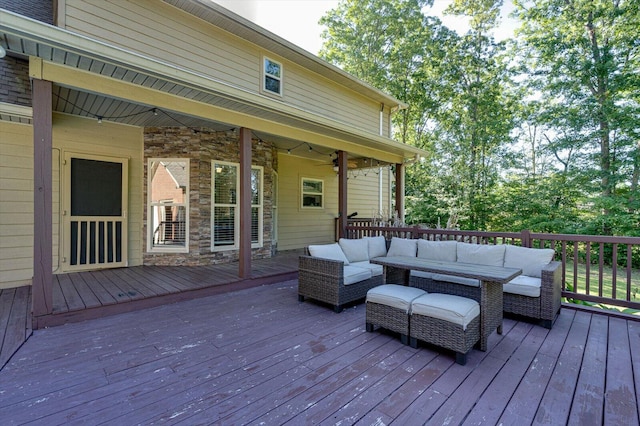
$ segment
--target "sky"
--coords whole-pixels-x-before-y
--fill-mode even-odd
[[[323,28],[318,23],[319,19],[328,11],[338,6],[339,0],[212,0],[228,9],[250,20],[268,30],[314,54],[318,53],[322,45],[321,34]],[[442,11],[450,4],[452,0],[434,0],[434,5],[430,10],[430,14],[439,17],[447,27],[451,28],[464,33],[468,27],[464,18],[455,17],[442,15]],[[512,35],[515,24],[513,20],[504,18],[513,8],[511,0],[505,0],[503,8],[503,24],[494,36],[499,40]]]

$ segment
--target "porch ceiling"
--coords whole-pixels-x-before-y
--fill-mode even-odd
[[[185,125],[191,127],[207,127],[216,130],[224,130],[237,127],[249,127],[263,139],[273,141],[279,149],[286,150],[304,143],[320,148],[310,152],[314,156],[319,152],[330,153],[337,149],[345,149],[352,158],[372,158],[385,162],[401,162],[425,153],[420,149],[316,115],[224,83],[207,76],[150,58],[0,9],[0,42],[11,56],[31,58],[30,72],[32,77],[49,79],[55,83],[54,110],[71,114],[104,119],[139,126]],[[183,110],[160,107],[166,114],[155,115],[148,112],[158,105],[145,102],[123,91],[115,95],[109,82],[143,90],[151,94],[165,95],[165,105],[167,99],[178,99],[190,103],[190,108]],[[198,110],[197,105],[210,106],[225,112],[227,117],[238,117],[237,122],[217,121],[211,118],[217,115]],[[80,85],[78,76],[85,77],[85,88]],[[43,70],[47,66],[55,71],[45,75]],[[96,79],[95,90],[88,89]],[[257,118],[258,124],[245,119]],[[2,117],[10,116],[5,111]]]

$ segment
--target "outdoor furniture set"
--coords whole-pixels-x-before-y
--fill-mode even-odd
[[[533,249],[510,245],[473,244],[453,241],[393,238],[389,245],[382,236],[357,239],[341,239],[338,243],[308,247],[309,256],[300,256],[299,283],[299,300],[303,301],[306,297],[333,305],[336,312],[340,312],[345,304],[367,298],[367,330],[377,326],[400,333],[402,340],[415,346],[419,339],[457,352],[457,360],[462,363],[469,348],[478,342],[480,349],[485,350],[488,335],[495,329],[502,333],[502,311],[539,320],[546,328],[551,328],[560,308],[561,288],[560,263],[552,260],[554,251],[550,249]],[[417,294],[412,290],[402,290],[397,286],[376,288],[386,283],[400,284],[424,292],[417,295],[415,300],[408,296]],[[475,309],[467,301],[475,302],[479,310],[477,318],[470,314]],[[385,288],[386,296],[376,299],[376,293]],[[380,301],[392,300],[385,304]]]

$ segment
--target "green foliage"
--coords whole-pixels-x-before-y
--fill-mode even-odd
[[[425,149],[431,154],[423,161],[406,168],[406,222],[445,227],[448,220],[465,229],[598,234],[640,235],[640,51],[640,2],[627,0],[543,0],[531,2],[514,1],[521,26],[513,40],[498,42],[491,35],[499,20],[500,0],[454,0],[447,12],[470,18],[470,30],[464,35],[447,28],[436,18],[429,15],[430,0],[344,0],[320,21],[326,25],[322,57],[410,105],[393,117],[396,139]]]

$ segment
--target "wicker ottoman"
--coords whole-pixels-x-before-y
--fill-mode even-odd
[[[366,297],[366,330],[371,333],[376,326],[395,332],[400,334],[402,343],[408,345],[409,327],[409,311],[413,300],[425,294],[424,290],[401,285],[391,284],[385,284],[369,290]]]
[[[410,345],[416,349],[419,340],[454,351],[456,355],[456,362],[461,365],[465,365],[467,353],[480,340],[480,308],[478,303],[471,299],[453,295],[437,293],[428,293],[413,300],[410,312]]]

